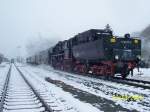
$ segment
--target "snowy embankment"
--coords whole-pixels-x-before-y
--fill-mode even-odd
[[[27,71],[44,79],[46,78],[44,77],[49,77],[53,80],[58,80],[63,82],[66,84],[70,85],[75,88],[85,91],[92,94],[103,98],[109,100],[113,101],[116,105],[119,105],[130,110],[136,110],[142,112],[149,112],[150,110],[150,91],[148,90],[144,90],[141,88],[135,88],[131,86],[120,84],[109,82],[104,81],[99,79],[87,77],[81,76],[63,72],[53,70],[47,66],[44,66],[44,67],[49,69],[49,71],[35,67],[29,66],[27,66],[23,68],[26,72]],[[114,94],[134,96],[142,96],[143,98],[143,99],[135,101],[130,101],[114,99],[113,94],[114,96]],[[43,67],[43,66],[39,66],[42,67]],[[115,106],[114,104],[113,106]]]

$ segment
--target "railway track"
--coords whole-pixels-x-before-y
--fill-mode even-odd
[[[80,107],[78,110],[78,107],[71,104],[67,101],[67,99],[61,96],[61,92],[59,93],[58,91],[57,93],[58,89],[55,88],[54,85],[49,85],[49,83],[47,83],[47,81],[39,79],[38,77],[34,76],[31,74],[27,72],[25,72],[20,68],[15,65],[18,70],[22,75],[26,74],[25,76],[34,87],[36,87],[35,90],[36,91],[41,94],[38,95],[41,96],[45,102],[49,105],[54,112],[80,112],[80,111],[82,112],[82,110]],[[64,94],[63,92],[62,94]],[[97,110],[95,111],[97,112]],[[56,89],[56,91],[55,90]]]
[[[129,85],[137,87],[140,87],[146,89],[150,89],[150,82],[148,81],[139,80],[133,79],[124,79],[117,77],[113,77],[115,78],[111,78],[110,81],[114,81],[115,82]]]
[[[24,76],[24,75],[19,72],[17,68],[13,65],[11,65],[7,75],[3,89],[3,91],[0,104],[0,112],[6,112],[10,111],[21,112],[43,112],[41,111],[48,112],[53,112],[53,111],[50,107],[43,99],[35,89],[30,83]]]
[[[123,84],[130,85],[128,86],[140,87],[144,89],[150,89],[150,82],[148,81],[139,80],[133,79],[123,79],[119,77],[112,77],[114,78],[110,77],[108,78],[101,76],[97,76],[89,74],[83,74],[85,75],[81,74],[79,74],[84,76],[82,77],[86,76],[84,77],[90,77],[103,80],[105,81],[109,81]],[[67,73],[63,72],[63,74],[66,73],[64,74],[70,73],[74,75],[78,75],[76,73],[66,72]],[[61,74],[61,72],[63,71],[61,71],[57,70],[53,72],[57,73]]]
[[[11,64],[7,74],[4,86],[2,92],[1,97],[0,108],[0,112],[1,112],[3,111],[4,99],[5,101],[4,97],[5,99],[7,89],[10,76],[11,69],[12,65]]]

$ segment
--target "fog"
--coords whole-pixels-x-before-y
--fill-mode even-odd
[[[40,44],[42,40],[45,45],[45,40],[49,41],[50,45],[54,44],[57,41],[69,38],[80,32],[90,29],[95,28],[99,29],[104,27],[106,24],[110,24],[112,28],[116,35],[124,35],[124,33],[130,33],[140,31],[150,24],[150,6],[149,8],[150,0],[0,0],[0,53],[4,53],[7,57],[14,57],[18,55],[26,56],[32,54],[26,50],[30,47],[30,42],[33,46]],[[40,42],[38,38],[42,38]],[[44,48],[48,47],[49,45],[46,45]]]

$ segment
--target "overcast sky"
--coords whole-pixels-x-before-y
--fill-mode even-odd
[[[39,33],[43,38],[58,39],[66,39],[71,37],[80,32],[90,29],[95,28],[99,29],[104,27],[108,22],[113,29],[116,35],[122,35],[128,32],[130,33],[142,30],[144,28],[150,23],[150,0],[0,0],[0,52],[1,52],[10,57],[16,56],[19,52],[17,47],[21,45],[20,52],[24,56],[26,53],[24,48],[30,40],[38,38]]]

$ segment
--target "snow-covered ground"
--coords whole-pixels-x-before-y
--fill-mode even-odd
[[[1,63],[0,66],[0,97],[1,97],[3,90],[3,88],[6,78],[10,65],[9,63]]]
[[[148,81],[150,81],[150,68],[140,68],[139,71],[139,73],[137,69],[134,69],[134,74],[132,78],[130,74],[128,78],[141,80]]]
[[[31,72],[31,73],[27,71],[20,67],[21,70],[25,76],[32,84],[33,85],[35,86],[38,91],[41,91],[41,93],[47,93],[47,95],[42,96],[46,98],[43,99],[47,101],[49,105],[53,105],[55,108],[55,110],[61,110],[61,112],[100,112],[100,110],[94,107],[90,104],[83,102],[79,101],[81,100],[76,99],[70,94],[69,93],[64,91],[60,88],[53,84],[49,83],[43,78],[38,77],[37,75]],[[53,104],[50,103],[53,102]]]
[[[69,93],[62,90],[62,88],[58,87],[54,84],[48,82],[43,78],[40,77],[35,74],[31,73],[31,74],[27,71],[26,71],[22,69],[26,67],[25,66],[20,64],[19,67],[21,70],[23,74],[29,82],[44,100],[52,109],[55,112],[55,111],[58,112],[101,112],[100,110],[89,103],[83,102],[75,98]],[[21,76],[21,75],[17,70],[13,64],[11,70],[10,75],[10,79],[8,84],[7,93],[4,103],[4,107],[3,111],[6,112],[41,112],[44,110],[41,104],[34,94],[31,89],[24,80]],[[2,68],[0,68],[0,73],[4,73],[1,78],[3,78],[2,82],[5,83],[6,75],[7,75],[9,66],[5,65],[2,65]],[[3,86],[5,84],[2,84],[2,88]]]
[[[64,95],[67,93],[70,97],[68,98],[70,103],[71,102],[77,101],[83,103],[82,101],[86,102],[85,104],[95,107],[101,110],[102,111],[130,111],[149,112],[150,110],[150,90],[145,90],[141,88],[136,88],[131,86],[120,84],[109,82],[94,78],[87,77],[59,71],[54,70],[48,66],[43,65],[41,66],[35,67],[27,65],[19,65],[18,63],[18,65],[24,73],[29,74],[41,80],[45,80],[45,77],[49,77],[49,82],[51,83],[44,82],[48,84],[54,94],[58,93],[60,92],[56,89],[60,88],[58,89],[64,92],[65,94],[62,94],[60,91],[61,95],[61,98],[64,98]],[[117,94],[117,95],[126,96],[137,96],[141,98],[135,101],[129,101],[121,99],[117,99],[113,97]],[[85,99],[81,98],[79,94],[82,94],[84,93],[87,98]],[[92,102],[88,101],[88,99],[92,100],[91,97],[94,98],[98,98]],[[74,94],[75,90],[76,91],[80,91],[81,92],[75,95]],[[71,87],[74,91],[72,92],[67,88]],[[79,102],[79,105],[74,106],[77,108],[80,104]],[[104,100],[101,102],[98,99]],[[110,110],[106,109],[110,108]],[[97,103],[94,102],[98,101],[97,102]]]

